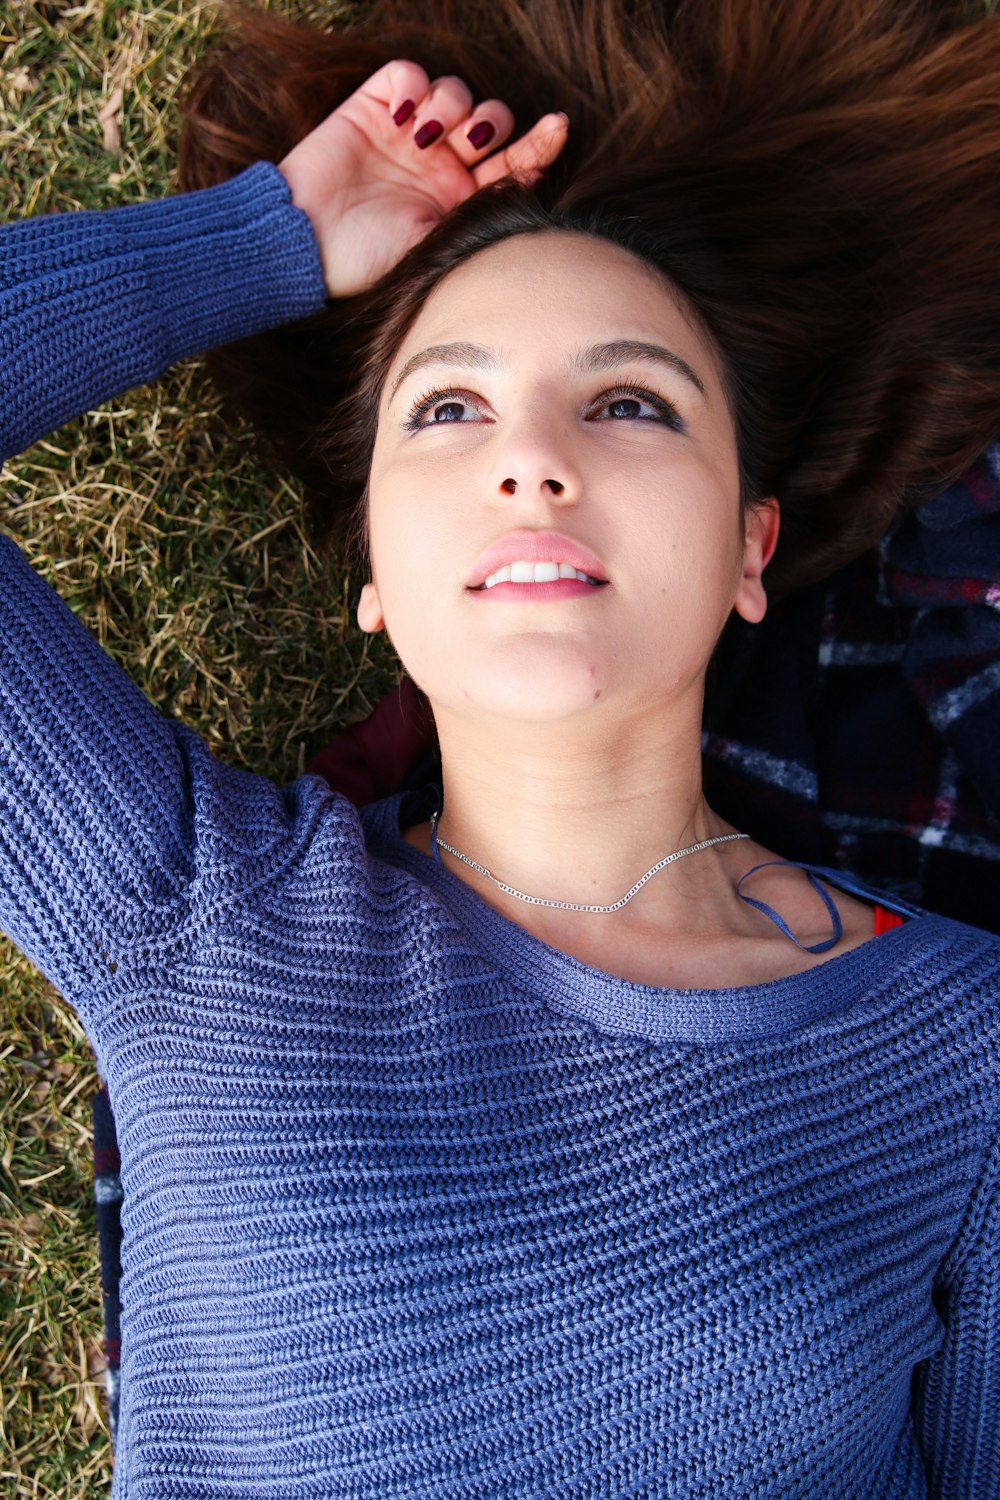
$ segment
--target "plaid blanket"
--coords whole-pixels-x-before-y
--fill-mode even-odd
[[[824,583],[784,601],[755,632],[739,623],[722,645],[715,669],[704,741],[706,790],[710,803],[720,814],[789,858],[848,869],[871,884],[948,916],[1000,932],[1000,449],[997,445],[941,497],[899,520],[877,549]]]

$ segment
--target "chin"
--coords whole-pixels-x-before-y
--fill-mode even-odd
[[[543,725],[555,725],[578,717],[603,705],[606,696],[601,677],[594,671],[566,674],[535,670],[529,674],[505,672],[500,673],[464,674],[458,699],[452,690],[448,695],[458,711],[467,713],[471,710],[479,715],[513,723]]]

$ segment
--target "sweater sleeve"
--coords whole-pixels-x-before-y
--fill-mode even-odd
[[[260,162],[224,184],[201,191],[102,212],[61,212],[0,226],[0,461],[12,456],[65,421],[130,387],[156,378],[178,359],[320,311],[326,294],[317,243],[307,216],[292,205],[290,191],[277,167]]]
[[[945,1329],[942,1344],[936,1353],[918,1369],[915,1384],[917,1430],[933,1500],[967,1496],[976,1500],[1000,1500],[1000,1131],[996,1131],[963,1226],[942,1270],[936,1290],[936,1303]]]
[[[175,915],[188,877],[191,811],[177,726],[159,715],[47,584],[34,573],[10,538],[0,536],[0,925],[69,998],[78,1001],[117,957],[113,950]]]
[[[159,713],[44,580],[34,572],[10,538],[0,535],[0,926],[78,1010],[101,1062],[108,1007],[120,1004],[119,989],[142,988],[151,967],[190,950],[217,917],[268,884],[308,849],[319,824],[352,841],[348,858],[363,857],[349,803],[333,799],[345,811],[324,823],[332,795],[318,778],[305,777],[284,788],[216,759],[194,730]]]
[[[0,925],[80,1010],[93,1040],[98,1009],[93,998],[122,959],[145,943],[171,941],[197,900],[226,900],[226,879],[247,880],[287,834],[287,811],[278,788],[216,763],[195,734],[158,713],[7,538],[0,535]],[[60,423],[114,393],[156,376],[178,358],[317,311],[326,300],[317,246],[308,218],[291,204],[290,192],[278,169],[263,162],[217,188],[102,213],[59,213],[0,228],[0,455],[10,456]]]

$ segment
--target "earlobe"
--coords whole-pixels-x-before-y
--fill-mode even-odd
[[[362,589],[357,609],[357,619],[360,629],[367,633],[376,633],[383,629],[385,624],[376,587],[373,582],[367,582]]]
[[[767,607],[767,597],[762,576],[776,549],[780,526],[780,515],[778,501],[772,497],[752,504],[747,510],[741,578],[734,603],[737,613],[750,623],[759,623],[764,617]]]

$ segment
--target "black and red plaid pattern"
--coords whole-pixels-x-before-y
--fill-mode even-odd
[[[720,651],[704,742],[708,799],[720,814],[788,857],[848,869],[869,883],[949,916],[1000,932],[1000,445],[943,495],[897,522],[878,549],[825,582],[784,602],[760,627],[735,629]]]

